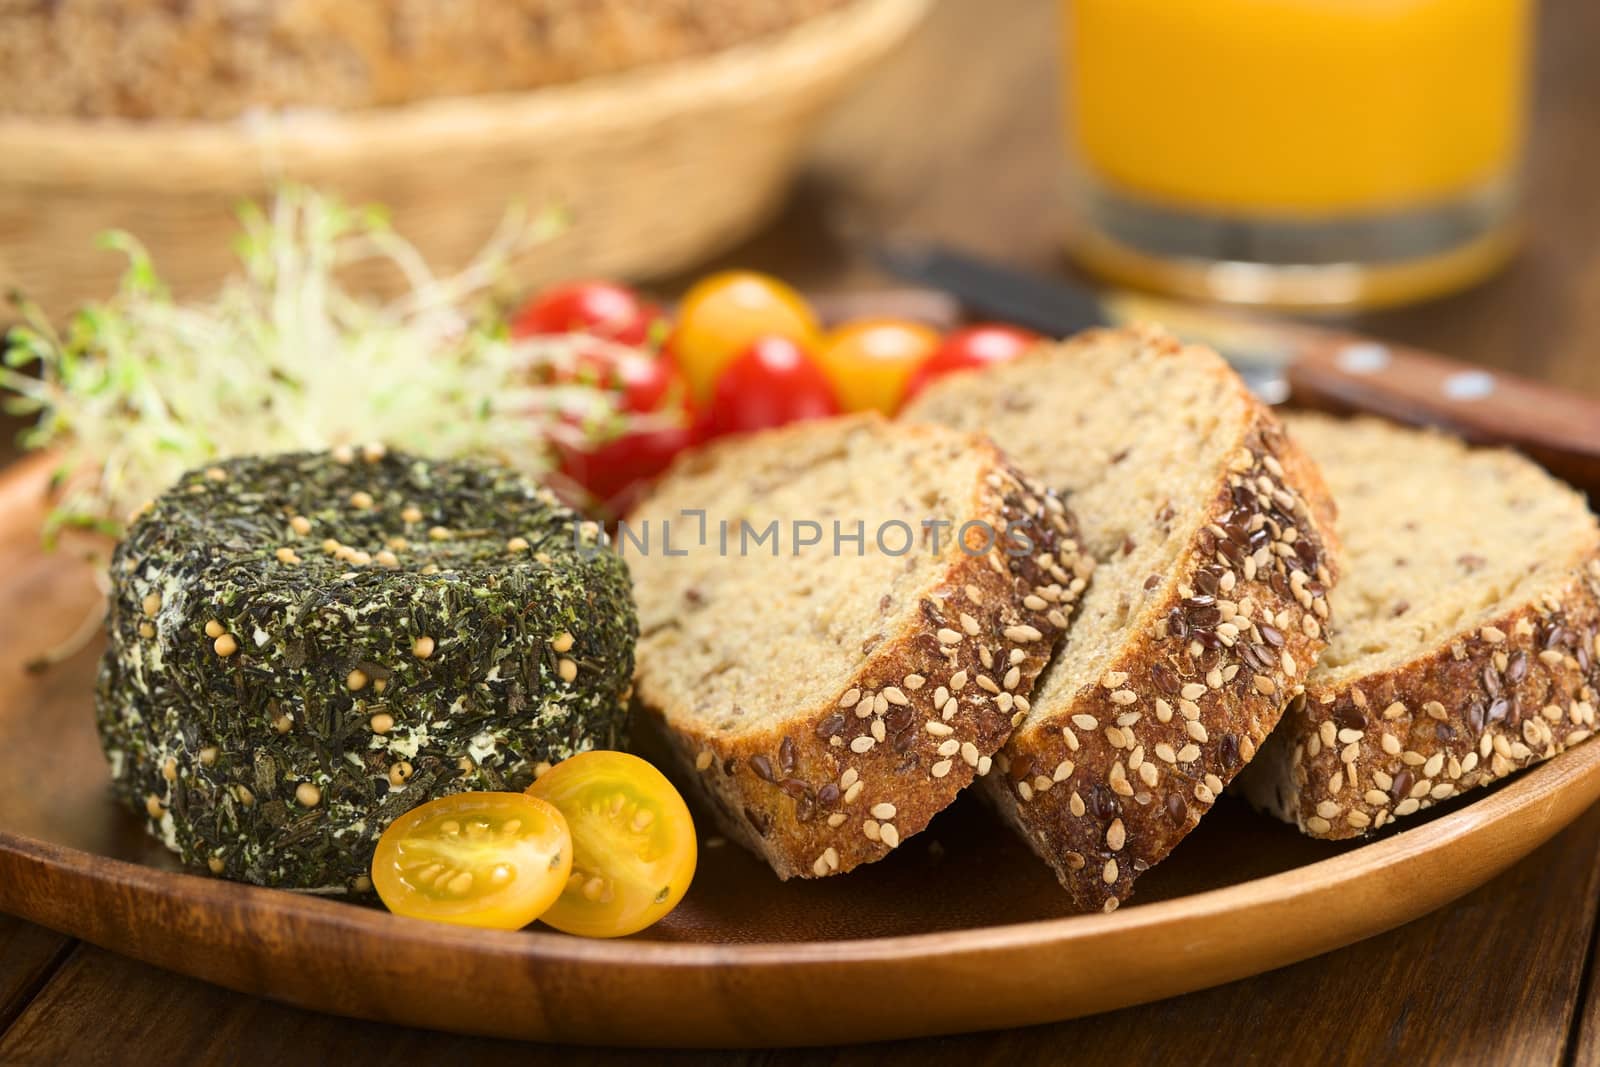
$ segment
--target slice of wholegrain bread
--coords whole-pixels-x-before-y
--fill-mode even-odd
[[[1064,647],[1041,678],[1029,714],[1003,750],[985,793],[1053,869],[1080,909],[1112,909],[1129,895],[1133,881],[1190,832],[1273,727],[1325,644],[1326,591],[1335,577],[1327,534],[1332,508],[1318,473],[1227,365],[1210,350],[1184,346],[1154,328],[1092,332],[986,372],[951,377],[923,394],[902,417],[984,430],[1039,481],[1066,494],[1096,569]]]
[[[936,427],[908,427],[873,416],[827,420],[724,442],[682,458],[617,534],[634,576],[641,628],[635,689],[645,708],[661,719],[673,749],[710,801],[726,833],[766,858],[781,877],[830,875],[879,858],[920,829],[979,774],[1029,707],[1027,697],[1074,609],[1092,564],[1079,554],[1071,520],[1059,498],[1029,484],[987,439]],[[653,552],[629,552],[642,533],[655,537]]]
[[[1249,798],[1315,837],[1352,837],[1552,756],[1594,731],[1600,661],[1600,528],[1578,494],[1514,452],[1470,448],[1455,438],[1366,418],[1346,422],[1318,415],[1291,415],[1286,420],[1290,433],[1319,463],[1340,505],[1338,526],[1346,553],[1345,577],[1330,599],[1339,625],[1327,653],[1239,786]]]

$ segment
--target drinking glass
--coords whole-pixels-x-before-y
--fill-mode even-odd
[[[1239,304],[1324,309],[1376,306],[1412,301],[1468,285],[1500,266],[1515,245],[1517,174],[1523,139],[1532,0],[1064,0],[1066,109],[1075,224],[1070,251],[1088,269],[1117,283]]]

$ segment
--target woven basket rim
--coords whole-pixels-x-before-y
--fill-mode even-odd
[[[262,153],[334,167],[394,150],[415,151],[419,143],[436,152],[461,143],[479,143],[489,134],[559,139],[564,133],[591,137],[613,128],[633,128],[704,110],[792,93],[877,57],[916,26],[932,0],[852,0],[847,6],[818,15],[777,33],[713,53],[526,91],[433,98],[400,105],[336,112],[290,111],[226,119],[81,119],[0,117],[0,180],[68,178],[82,184],[86,157],[140,155],[167,172],[188,158],[217,171],[218,185],[235,179],[223,172],[258,173]]]

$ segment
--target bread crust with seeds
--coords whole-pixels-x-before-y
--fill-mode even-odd
[[[1033,681],[1046,664],[1093,566],[1078,550],[1073,521],[1057,496],[1034,487],[984,438],[931,427],[905,428],[873,416],[807,424],[714,446],[680,461],[628,520],[636,524],[695,497],[695,480],[718,477],[722,465],[753,449],[784,455],[807,436],[864,433],[915,442],[976,458],[978,471],[963,518],[988,522],[998,529],[1024,523],[1035,550],[1027,555],[954,551],[893,628],[864,652],[845,683],[833,691],[808,694],[802,708],[782,721],[731,734],[672,695],[674,663],[652,631],[664,622],[651,608],[652,597],[641,597],[643,628],[636,692],[643,707],[660,721],[675,756],[709,802],[726,834],[765,858],[781,878],[830,876],[881,858],[928,823],[963,788],[990,769],[991,758],[1024,713]],[[634,563],[636,587],[658,582],[656,593],[676,580],[667,568]]]
[[[1055,411],[1052,432],[1042,432],[1034,405],[1048,405],[1074,376],[1104,374],[1112,402],[1118,389],[1143,389],[1177,376],[1200,380],[1217,416],[1207,446],[1223,459],[1200,475],[1208,487],[1191,495],[1197,514],[1168,516],[1170,535],[1180,541],[1166,571],[1151,574],[1141,589],[1110,589],[1128,603],[1125,625],[1106,634],[1085,634],[1086,615],[1069,630],[1068,643],[1104,637],[1110,648],[1098,677],[1058,676],[1059,661],[1040,684],[1033,714],[1004,746],[984,795],[1053,869],[1079,910],[1111,910],[1128,897],[1136,877],[1165,857],[1213,805],[1218,794],[1257,751],[1325,645],[1326,590],[1337,577],[1329,530],[1334,508],[1317,470],[1220,358],[1206,350],[1183,346],[1157,329],[1092,332],[1002,368],[933,387],[907,414],[961,426],[980,424],[1043,481],[1065,492],[1096,555],[1118,549],[1094,548],[1094,528],[1106,524],[1079,502],[1078,486],[1053,476],[1049,449],[1100,448],[1117,460],[1122,441],[1077,441],[1069,410]],[[1107,581],[1103,566],[1093,583]]]
[[[1381,669],[1318,669],[1239,784],[1248,799],[1312,836],[1337,840],[1358,836],[1556,755],[1594,732],[1600,675],[1600,531],[1576,495],[1521,457],[1499,450],[1470,449],[1436,435],[1364,419],[1347,422],[1297,414],[1289,420],[1290,433],[1302,435],[1315,455],[1351,434],[1375,435],[1383,451],[1410,458],[1418,477],[1438,485],[1464,478],[1469,465],[1482,465],[1484,477],[1497,485],[1521,478],[1518,499],[1545,494],[1572,525],[1564,557],[1543,560],[1555,570],[1554,580],[1525,595],[1500,597],[1489,609]],[[1368,476],[1329,455],[1324,462],[1337,490],[1346,479]],[[1371,522],[1353,484],[1348,493],[1350,522]],[[1489,525],[1491,502],[1474,496],[1477,521]],[[1378,561],[1390,565],[1407,550],[1397,546]],[[1465,560],[1469,572],[1484,567],[1484,560]],[[1352,577],[1368,560],[1350,559]],[[1440,515],[1433,521],[1456,523],[1459,514]],[[1457,583],[1470,588],[1474,579],[1465,573]],[[1430,540],[1426,526],[1417,535]]]

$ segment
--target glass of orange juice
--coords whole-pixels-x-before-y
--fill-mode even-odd
[[[1068,140],[1074,165],[1071,190],[1078,219],[1071,250],[1086,267],[1114,282],[1233,303],[1310,309],[1376,306],[1419,299],[1472,283],[1501,264],[1515,243],[1517,173],[1523,135],[1532,0],[1064,0]]]

